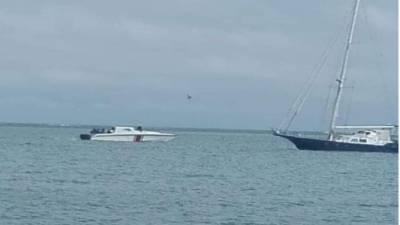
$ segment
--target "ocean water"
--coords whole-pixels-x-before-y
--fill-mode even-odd
[[[397,186],[397,154],[347,152],[318,152],[297,150],[287,141],[262,132],[230,132],[216,131],[168,130],[178,135],[175,140],[165,143],[119,143],[84,141],[79,140],[79,133],[88,132],[88,128],[13,126],[0,126],[0,224],[46,225],[65,224],[215,224],[233,225],[238,224],[286,224],[290,225],[343,224],[381,225],[396,224],[398,219]]]

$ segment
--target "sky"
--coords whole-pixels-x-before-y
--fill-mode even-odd
[[[292,103],[305,86],[322,57],[325,50],[330,49],[327,61],[313,87],[309,97],[292,128],[299,130],[324,130],[327,125],[327,99],[332,99],[335,80],[339,75],[340,62],[343,56],[346,30],[350,21],[353,0],[315,0],[293,1],[269,0],[247,0],[229,1],[193,0],[147,1],[125,0],[108,1],[94,0],[44,0],[40,1],[2,0],[0,7],[0,122],[126,125],[141,125],[145,127],[179,127],[269,129],[278,126],[285,117]],[[361,6],[350,56],[348,75],[339,121],[343,124],[380,124],[397,123],[397,0],[361,0]],[[190,100],[186,98],[187,94],[193,96]]]

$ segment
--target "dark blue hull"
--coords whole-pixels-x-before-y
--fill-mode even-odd
[[[300,150],[304,150],[327,151],[348,151],[371,152],[381,152],[394,153],[398,153],[398,144],[397,142],[380,146],[364,144],[360,144],[344,143],[326,140],[322,140],[309,138],[297,137],[278,133],[274,132],[274,135],[277,136],[282,137],[290,141]]]

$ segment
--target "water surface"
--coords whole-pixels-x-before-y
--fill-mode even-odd
[[[397,224],[397,154],[347,152],[320,152],[295,150],[293,146],[285,140],[260,132],[230,132],[203,130],[198,132],[191,130],[166,130],[179,135],[175,140],[165,143],[119,143],[84,141],[78,139],[80,133],[88,132],[88,128],[13,126],[0,126],[0,220],[0,224],[47,224],[204,224],[340,224]]]

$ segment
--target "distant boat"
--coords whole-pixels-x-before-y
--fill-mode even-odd
[[[337,79],[338,85],[332,114],[330,120],[330,128],[327,139],[306,138],[302,136],[297,136],[288,134],[287,131],[276,130],[272,131],[274,135],[284,138],[292,142],[298,149],[303,150],[341,151],[350,151],[373,152],[385,152],[398,153],[398,142],[391,139],[391,130],[398,126],[338,126],[336,125],[344,84],[346,80],[346,75],[349,53],[351,45],[359,7],[360,0],[355,0],[351,25],[348,34],[345,53],[341,69],[341,73],[339,79]],[[348,134],[338,134],[337,129],[355,130],[355,132]],[[297,113],[296,112],[292,118],[292,120]]]
[[[94,129],[88,134],[81,134],[80,136],[81,140],[109,141],[114,141],[137,142],[160,141],[169,141],[175,138],[177,136],[174,134],[164,133],[151,131],[147,131],[143,130],[140,126],[136,128],[128,127],[120,127],[116,126],[118,127],[113,127],[109,129]]]
[[[192,96],[188,94],[187,95],[187,99],[190,100],[192,99]]]

